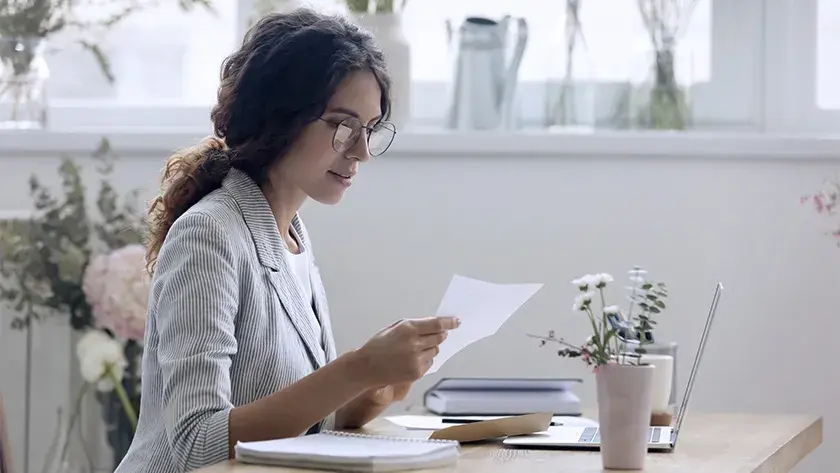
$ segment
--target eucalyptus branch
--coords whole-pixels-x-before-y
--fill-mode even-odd
[[[48,317],[68,316],[71,327],[76,330],[84,330],[92,325],[92,313],[82,287],[82,276],[92,253],[143,241],[142,216],[132,198],[122,199],[108,182],[108,170],[116,156],[109,152],[110,147],[107,140],[103,140],[93,158],[104,165],[98,171],[102,179],[98,201],[99,219],[89,214],[85,188],[79,166],[70,158],[62,159],[59,169],[63,193],[60,199],[35,176],[30,179],[30,192],[33,202],[33,214],[30,218],[0,222],[0,304],[7,306],[18,314],[12,321],[12,329],[25,329],[29,323]]]

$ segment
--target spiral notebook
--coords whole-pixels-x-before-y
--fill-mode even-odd
[[[351,472],[391,472],[451,466],[456,464],[461,452],[458,441],[434,439],[394,437],[334,431],[324,431],[314,434],[291,438],[252,442],[238,442],[235,447],[236,460],[245,463],[276,466]]]

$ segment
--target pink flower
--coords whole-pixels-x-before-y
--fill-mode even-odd
[[[110,330],[116,338],[123,340],[143,341],[149,293],[149,279],[145,269],[145,248],[141,245],[128,245],[110,253],[93,257],[86,269],[83,280],[83,288],[87,300],[91,307],[96,327]]]

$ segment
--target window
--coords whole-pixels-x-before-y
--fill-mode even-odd
[[[412,107],[416,120],[425,125],[438,125],[445,110],[445,100],[420,100],[425,96],[445,97],[445,85],[452,77],[452,62],[447,43],[446,22],[450,21],[455,29],[466,16],[481,16],[498,19],[507,14],[525,19],[528,25],[528,40],[519,73],[518,99],[519,103],[518,118],[522,127],[539,126],[544,122],[547,81],[562,79],[566,59],[564,33],[566,1],[522,0],[515,2],[502,0],[408,0],[404,21],[405,32],[412,47],[412,76],[417,85]],[[610,0],[608,8],[592,2],[582,1],[580,11],[582,28],[586,43],[586,52],[575,56],[575,81],[595,85],[593,112],[606,120],[612,112],[622,85],[630,81],[641,81],[649,76],[651,61],[651,44],[639,14],[637,0]],[[678,76],[689,85],[706,84],[711,78],[711,24],[712,0],[699,0],[693,10],[690,23],[679,43],[677,59]],[[699,103],[713,97],[701,90],[696,93]],[[687,5],[691,0],[675,0]]]
[[[764,89],[763,112],[762,120],[765,132],[772,133],[821,134],[836,134],[840,129],[840,94],[837,87],[840,71],[831,49],[840,43],[840,4],[832,0],[766,0],[764,6],[765,10],[763,46],[764,52],[764,64],[762,75]]]
[[[208,120],[206,111],[215,97],[221,62],[235,47],[238,37],[238,0],[213,0],[214,13],[198,7],[188,12],[182,11],[175,0],[169,0],[156,7],[135,13],[111,30],[100,43],[105,48],[116,81],[109,85],[90,53],[72,45],[58,49],[48,57],[51,78],[48,86],[52,106],[55,110],[51,115],[51,126],[121,126],[144,125],[174,126],[183,125],[202,126],[198,119]],[[154,109],[170,109],[174,106],[185,111],[198,109],[202,113],[190,113],[161,122]],[[147,111],[148,120],[144,120],[142,111]],[[191,123],[182,123],[187,116]]]
[[[514,2],[502,0],[408,0],[404,23],[407,36],[412,46],[412,70],[414,79],[418,81],[446,81],[450,79],[452,69],[447,50],[445,23],[449,20],[456,27],[467,16],[484,16],[496,19],[508,14],[522,17],[528,22],[529,38],[520,71],[520,80],[527,82],[543,81],[557,68],[551,67],[565,62],[565,50],[563,46],[565,16],[565,1],[521,0]],[[631,71],[647,58],[650,44],[640,18],[636,0],[610,0],[608,8],[582,0],[580,12],[583,31],[589,51],[588,58],[593,67],[581,78],[602,81],[625,81],[631,79]],[[710,76],[711,0],[701,0],[695,8],[690,25],[680,48],[692,62],[684,62],[684,73],[690,73],[696,81],[708,81]]]
[[[817,8],[817,24],[816,33],[817,41],[816,82],[816,101],[819,108],[826,110],[840,110],[840,64],[837,57],[836,49],[840,44],[840,3],[835,0],[819,0]]]
[[[108,33],[102,44],[106,48],[116,80],[113,85],[109,85],[89,54],[76,47],[62,50],[50,58],[51,79],[50,86],[52,100],[73,100],[82,99],[107,100],[126,105],[161,103],[180,103],[194,105],[207,105],[213,99],[218,81],[218,70],[222,60],[234,47],[236,40],[237,0],[213,0],[214,14],[198,7],[189,12],[182,11],[175,1],[162,2],[159,6],[135,13]],[[84,73],[82,78],[74,77],[80,72]]]
[[[335,12],[344,10],[342,0],[213,0],[216,15],[197,10],[187,13],[180,11],[175,0],[163,2],[163,6],[134,15],[110,33],[105,42],[118,81],[113,85],[106,83],[90,55],[78,49],[66,48],[50,57],[52,127],[209,128],[208,110],[214,100],[221,60],[237,46],[247,17],[265,1],[272,1],[280,10],[304,4]],[[529,37],[519,74],[517,118],[520,127],[543,127],[548,81],[559,81],[565,64],[564,47],[565,0],[408,0],[403,21],[405,33],[412,46],[413,123],[415,126],[440,126],[446,108],[445,89],[452,76],[451,57],[446,43],[445,21],[449,20],[457,27],[466,15],[500,17],[506,14],[523,17],[528,23]],[[761,82],[761,57],[754,53],[761,45],[764,0],[698,0],[677,51],[676,68],[679,79],[688,84],[697,129],[758,129],[762,117],[762,88],[755,85]],[[581,1],[581,20],[588,52],[575,60],[575,81],[588,86],[594,91],[596,114],[606,118],[613,109],[617,94],[631,82],[638,82],[650,75],[651,47],[637,7],[638,0],[609,0],[609,9],[593,2]],[[692,0],[668,0],[687,3]]]

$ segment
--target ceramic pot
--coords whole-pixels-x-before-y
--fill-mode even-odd
[[[398,132],[404,129],[407,125],[411,115],[411,85],[410,46],[403,29],[400,14],[392,13],[377,13],[375,14],[358,14],[354,16],[357,24],[372,33],[376,38],[378,45],[382,49],[392,81],[391,97],[392,101],[392,109],[390,121],[396,126]]]
[[[654,370],[652,394],[652,414],[657,415],[669,414],[670,400],[672,388],[672,380],[674,368],[674,359],[670,355],[654,354],[646,354],[641,355],[639,359],[641,364],[653,366]]]
[[[647,453],[648,436],[652,407],[654,372],[653,366],[642,366],[618,364],[608,364],[598,367],[596,376],[598,408],[601,442],[600,449],[603,467],[607,469],[630,470],[643,470]]]

